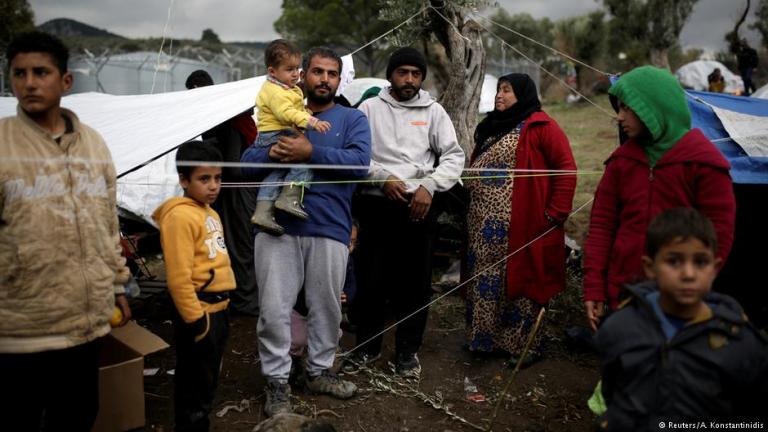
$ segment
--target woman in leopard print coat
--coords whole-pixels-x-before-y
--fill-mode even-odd
[[[571,171],[576,169],[568,139],[554,120],[541,110],[535,83],[526,74],[510,74],[499,79],[494,109],[477,127],[471,167],[490,169],[477,174],[483,179],[468,181],[471,199],[468,215],[468,247],[465,267],[471,280],[467,293],[467,336],[469,351],[487,353],[498,351],[511,354],[515,360],[520,354],[540,308],[565,287],[565,255],[563,223],[571,210],[576,181],[576,175],[548,174],[529,170]],[[539,332],[525,365],[540,357],[543,332]]]

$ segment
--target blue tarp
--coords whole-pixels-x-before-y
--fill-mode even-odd
[[[768,100],[714,93],[687,90],[689,105],[692,116],[692,126],[701,129],[706,136],[714,142],[731,164],[731,174],[734,182],[742,184],[768,184],[768,157],[749,157],[737,143],[732,140],[719,119],[709,105],[715,106],[722,109],[755,116],[765,116],[768,123]]]

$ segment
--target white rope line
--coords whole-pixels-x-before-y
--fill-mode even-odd
[[[225,162],[203,161],[177,161],[177,166],[214,166],[232,168],[265,168],[310,169],[345,170],[366,170],[370,169],[370,165],[357,165],[323,164],[281,163],[267,162],[263,163],[249,162]],[[464,172],[499,172],[522,173],[570,173],[577,174],[584,170],[563,170],[541,169],[520,169],[498,168],[474,168],[469,167],[461,169]],[[413,164],[389,164],[385,167],[390,169],[403,167],[408,168],[416,167],[417,168],[422,168]]]
[[[558,224],[551,227],[535,238],[496,262],[488,266],[470,278],[426,304],[402,319],[396,322],[370,338],[338,356],[345,357],[362,346],[383,335],[405,321],[449,295],[457,290],[500,264],[504,263],[508,259],[519,252],[545,236],[561,224]],[[591,198],[569,214],[569,217],[579,212],[593,201],[595,197]]]
[[[172,52],[173,48],[173,39],[172,35],[174,31],[173,24],[171,21],[169,21],[171,38],[170,36],[168,58],[169,56],[169,66],[171,66],[171,62],[173,61],[172,56],[173,56]],[[167,92],[167,84],[168,78],[171,73],[163,73],[163,92]]]
[[[309,187],[320,184],[363,184],[368,183],[373,184],[384,183],[391,180],[361,179],[354,180],[305,181],[305,182],[286,181],[262,182],[257,181],[251,182],[222,182],[220,187],[227,188],[247,188],[269,186],[286,186],[293,185],[298,186],[305,185]],[[513,177],[519,179],[523,178],[540,177],[574,176],[577,173],[563,173],[520,174],[488,176],[454,177],[428,177],[434,180],[458,180],[469,181],[467,180],[488,181],[502,179]],[[117,184],[123,185],[148,186],[158,186],[175,185],[178,180],[174,177],[172,181],[164,182],[147,182],[118,180]],[[421,181],[421,179],[396,179],[390,181],[395,181],[412,182],[416,183]],[[588,174],[595,175],[603,175],[600,171],[578,173],[582,175]]]
[[[547,74],[575,93],[607,115],[614,120],[617,116],[613,113],[600,106],[596,103],[560,78],[546,69],[540,64],[533,60],[518,49],[505,41],[504,39],[486,27],[479,23],[478,25],[490,34],[499,40],[502,44],[507,46],[531,63],[535,65]]]
[[[154,94],[155,87],[157,74],[160,66],[161,54],[163,53],[163,49],[166,37],[166,33],[171,19],[172,11],[174,0],[170,0],[167,14],[167,18],[164,26],[160,48],[158,52],[157,60],[155,66],[150,94]]]
[[[386,32],[369,42],[348,54],[353,55],[371,45],[386,36],[393,32],[407,23],[420,14],[430,6],[424,6],[418,11],[400,24]]]
[[[304,185],[308,187],[321,184],[376,184],[397,181],[418,183],[422,181],[422,178],[407,179],[382,180],[374,179],[334,180],[309,181],[299,182],[285,180],[281,181],[266,182],[262,181],[240,182],[222,182],[220,187],[227,188],[248,188],[268,186],[287,186],[291,185],[300,186]],[[571,173],[568,172],[556,173],[522,174],[507,174],[491,176],[437,177],[428,177],[434,180],[490,181],[512,177],[519,179],[525,178],[540,177],[574,176],[578,174],[583,175],[602,175],[603,171],[595,171],[591,172]],[[118,180],[117,184],[126,186],[130,185],[137,186],[161,186],[174,185],[178,181],[174,176],[173,179],[165,182],[137,181]]]
[[[547,49],[559,55],[599,73],[607,76],[614,75],[600,70],[557,49],[542,43],[527,36],[515,30],[484,16],[472,13],[472,15],[486,20],[497,26],[509,31],[518,36]]]

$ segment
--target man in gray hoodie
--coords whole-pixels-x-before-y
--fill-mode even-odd
[[[432,206],[434,195],[448,190],[456,184],[463,170],[465,155],[458,142],[453,125],[445,109],[420,87],[427,74],[426,58],[410,46],[395,51],[390,58],[386,73],[391,85],[382,89],[378,95],[363,102],[359,108],[369,118],[372,134],[372,154],[369,178],[373,183],[364,185],[352,207],[360,223],[359,246],[356,256],[358,290],[352,312],[357,323],[357,344],[366,343],[356,350],[345,364],[344,371],[351,374],[360,366],[380,358],[382,340],[381,333],[387,318],[385,304],[390,305],[397,320],[409,317],[398,325],[396,333],[396,371],[405,376],[418,377],[421,369],[417,355],[427,321],[427,305],[431,296],[431,266],[432,246],[437,216]]]

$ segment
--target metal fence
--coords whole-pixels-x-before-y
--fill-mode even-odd
[[[194,48],[181,48],[173,55],[147,51],[127,53],[112,53],[107,49],[97,56],[87,50],[71,57],[68,66],[74,77],[73,87],[71,93],[92,92],[99,92],[117,95],[127,95],[157,93],[185,90],[185,82],[190,73],[199,69],[207,71],[215,83],[227,82],[264,74],[263,55],[256,51],[238,49],[231,53],[225,49],[215,53]],[[0,60],[0,95],[11,96],[11,90],[8,81],[6,60],[3,56]]]
[[[527,60],[509,59],[494,59],[488,58],[486,64],[486,73],[495,76],[497,78],[510,73],[524,73],[529,75],[535,83],[538,89],[541,89],[540,82],[540,69],[538,65],[533,64]]]

